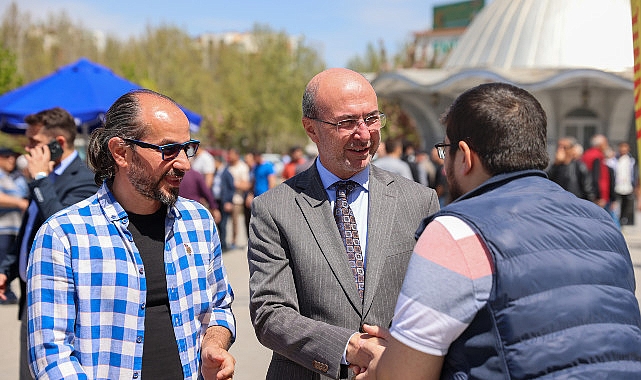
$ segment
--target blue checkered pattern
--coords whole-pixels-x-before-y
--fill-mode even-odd
[[[145,269],[128,227],[127,215],[104,184],[97,194],[54,215],[39,230],[30,255],[28,270],[28,335],[30,363],[38,378],[73,379],[77,378],[104,379],[135,379],[141,376],[143,346],[145,335],[144,323],[146,291]],[[210,213],[199,203],[180,198],[175,207],[169,211],[166,219],[165,268],[172,321],[185,379],[197,379],[201,341],[208,326],[223,326],[229,329],[235,339],[235,323],[231,308],[233,293],[223,265],[219,238]]]

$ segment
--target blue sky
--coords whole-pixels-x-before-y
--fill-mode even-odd
[[[157,0],[18,0],[17,4],[21,12],[28,11],[34,19],[45,19],[49,13],[57,14],[63,9],[74,22],[81,22],[85,28],[101,30],[108,34],[121,38],[140,35],[147,26],[171,25],[179,27],[194,36],[202,33],[239,32],[250,31],[256,23],[269,26],[276,31],[282,31],[293,36],[304,36],[306,44],[318,50],[328,66],[345,66],[351,57],[364,55],[368,43],[378,44],[379,39],[383,39],[389,56],[399,51],[404,44],[412,39],[412,32],[428,29],[432,26],[432,6],[452,3],[457,0],[287,0],[278,1],[258,0]],[[9,0],[2,0],[0,3],[9,4]],[[6,6],[0,6],[3,13]]]

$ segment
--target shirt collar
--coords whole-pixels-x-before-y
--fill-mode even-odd
[[[59,176],[64,173],[64,172],[72,162],[78,155],[78,153],[75,149],[67,158],[63,159],[59,165],[53,170],[54,173]]]
[[[316,161],[316,166],[318,171],[324,188],[328,190],[335,182],[343,180],[337,176],[324,167],[319,158]],[[355,182],[368,191],[370,165],[367,165],[363,170],[357,173],[348,179]]]
[[[105,180],[97,192],[98,201],[103,209],[106,216],[111,220],[128,220],[128,215],[126,211],[115,198]],[[180,219],[182,215],[181,211],[182,207],[178,208],[181,202],[180,196],[176,203],[173,207],[169,208],[168,217]]]

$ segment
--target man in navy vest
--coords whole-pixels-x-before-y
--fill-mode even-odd
[[[641,318],[636,298],[633,265],[624,238],[608,213],[596,204],[576,197],[548,179],[543,171],[549,162],[546,147],[546,116],[539,102],[528,92],[508,84],[492,83],[478,86],[459,96],[441,120],[446,128],[445,142],[435,145],[445,162],[446,174],[453,202],[423,222],[417,233],[418,238],[398,300],[390,330],[364,325],[364,331],[374,336],[369,341],[386,344],[384,348],[368,342],[360,346],[374,357],[367,368],[362,368],[357,378],[400,379],[529,379],[542,377],[559,379],[634,379],[641,373]]]

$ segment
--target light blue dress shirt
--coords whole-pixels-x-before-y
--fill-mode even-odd
[[[359,185],[348,196],[348,203],[354,214],[356,221],[361,244],[361,250],[364,256],[364,266],[366,262],[367,234],[369,195],[369,164],[365,169],[346,180],[351,180],[355,182]],[[336,192],[334,187],[332,186],[335,182],[343,180],[332,173],[323,166],[318,158],[316,164],[323,186],[327,193],[332,208],[333,210],[336,199]]]

